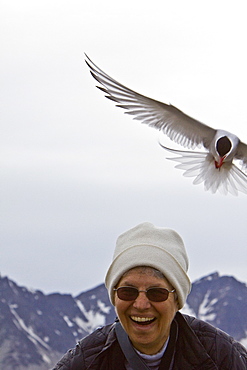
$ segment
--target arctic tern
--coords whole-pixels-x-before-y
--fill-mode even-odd
[[[247,177],[246,173],[247,165],[247,145],[241,141],[236,135],[224,130],[212,128],[198,121],[187,115],[173,105],[163,103],[140,94],[130,89],[118,82],[103,71],[86,55],[86,62],[92,75],[102,86],[96,86],[105,93],[107,98],[117,103],[116,106],[125,109],[127,114],[132,115],[135,120],[139,120],[143,123],[155,128],[161,131],[173,141],[182,146],[192,150],[187,151],[172,149],[167,147],[160,143],[163,148],[177,156],[169,159],[180,163],[175,167],[185,171],[183,176],[195,177],[193,183],[198,184],[203,182],[205,190],[209,190],[213,193],[219,191],[224,194],[230,193],[236,196],[239,191],[247,194]],[[195,151],[194,148],[204,146],[205,151]],[[238,164],[242,164],[241,170]]]

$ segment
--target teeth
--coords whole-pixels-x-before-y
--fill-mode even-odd
[[[143,317],[131,316],[131,319],[137,322],[148,322],[153,320],[155,318],[153,317]]]

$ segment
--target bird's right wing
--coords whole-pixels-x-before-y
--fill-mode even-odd
[[[216,132],[214,129],[190,117],[175,107],[147,97],[136,92],[119,83],[108,75],[96,65],[87,57],[86,62],[90,69],[92,76],[103,86],[97,87],[105,93],[107,98],[118,103],[116,106],[126,109],[126,113],[134,116],[134,119],[139,120],[143,123],[162,131],[173,141],[187,148],[194,148],[201,144],[208,149],[211,142]]]

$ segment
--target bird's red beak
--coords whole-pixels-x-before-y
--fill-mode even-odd
[[[218,169],[220,169],[223,164],[225,157],[225,156],[221,157],[220,157],[219,161],[215,161],[215,167]]]

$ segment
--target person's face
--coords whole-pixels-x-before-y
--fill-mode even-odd
[[[147,354],[154,354],[159,352],[168,338],[170,331],[170,327],[178,308],[174,293],[169,293],[168,300],[161,302],[151,302],[146,296],[145,292],[140,292],[135,301],[126,301],[120,300],[115,291],[115,308],[120,322],[127,333],[134,347],[141,352]],[[148,268],[144,274],[139,268],[134,268],[128,272],[125,276],[120,279],[117,287],[126,286],[134,287],[140,290],[146,290],[152,287],[161,287],[170,290],[173,288],[166,279],[156,277]]]

